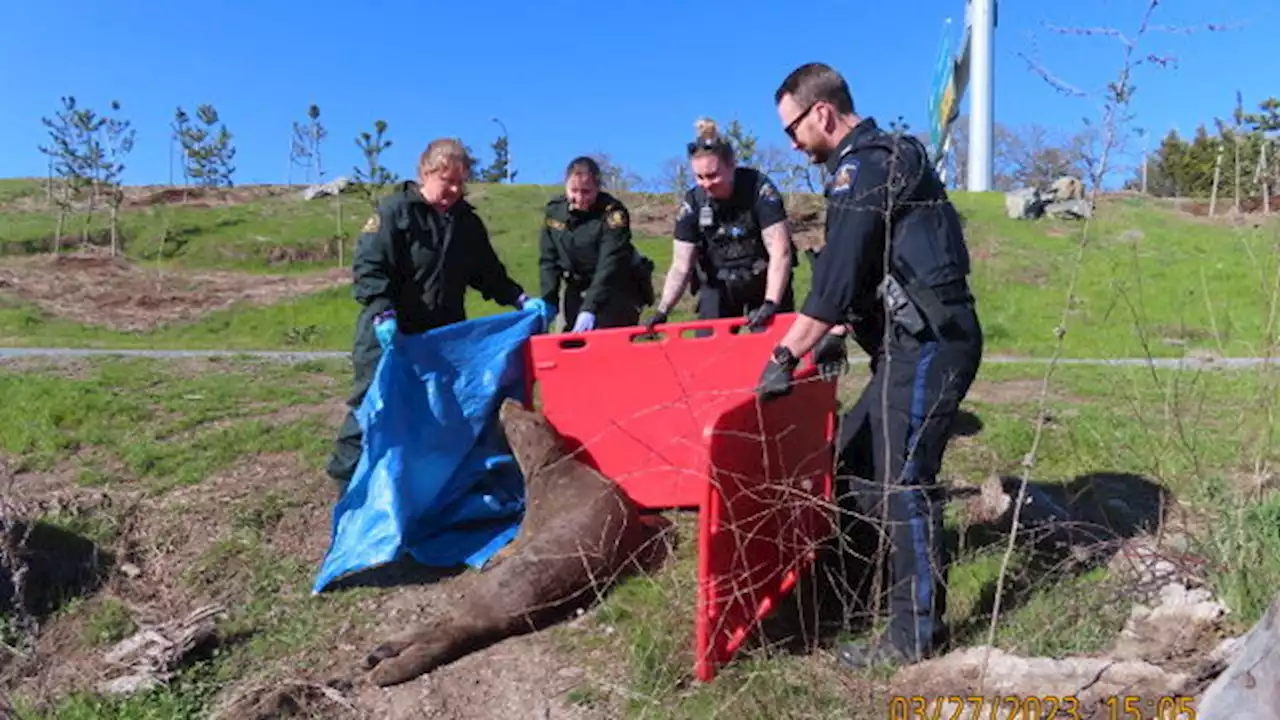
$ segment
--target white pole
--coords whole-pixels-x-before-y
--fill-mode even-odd
[[[994,143],[993,47],[995,22],[995,0],[969,0],[969,14],[971,46],[970,103],[970,132],[968,158],[968,191],[990,191],[993,168],[992,148]]]

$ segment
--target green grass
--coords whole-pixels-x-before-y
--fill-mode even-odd
[[[990,352],[1044,357],[1052,352],[1082,234],[1088,238],[1072,303],[1063,353],[1073,357],[1178,356],[1194,348],[1229,355],[1257,354],[1276,333],[1274,292],[1280,272],[1280,223],[1235,227],[1198,220],[1156,203],[1131,199],[1107,199],[1090,225],[1068,221],[1014,221],[1006,218],[999,193],[955,193],[956,204],[966,217],[973,262],[973,279]],[[183,270],[217,268],[257,272],[309,272],[337,265],[332,201],[302,201],[293,193],[243,204],[209,208],[159,207],[128,212],[125,219],[126,251],[142,268]],[[0,342],[9,345],[65,345],[91,347],[129,347],[348,350],[357,307],[345,287],[262,307],[245,306],[212,313],[196,321],[137,333],[123,333],[61,320],[13,297],[0,294]],[[558,188],[548,186],[475,186],[471,195],[513,277],[537,292],[536,239],[542,205]],[[0,210],[0,247],[22,254],[40,246],[53,232],[56,217],[46,211]],[[660,285],[672,252],[664,223],[659,235],[637,234],[637,245],[658,262]],[[355,198],[347,198],[344,229],[349,235],[343,258],[348,265],[352,241],[367,213]],[[268,254],[279,247],[319,252],[316,260],[268,265]],[[642,204],[669,215],[669,198],[624,194],[634,210]],[[473,317],[505,310],[472,294],[467,307]],[[10,180],[0,188],[0,200],[39,191]],[[810,267],[803,261],[795,282],[800,299],[808,291]],[[166,232],[178,238],[161,247],[159,240]],[[687,301],[675,319],[690,318]]]
[[[195,483],[247,453],[283,451],[322,452],[332,430],[311,415],[293,419],[276,415],[294,406],[329,403],[342,391],[326,383],[316,386],[314,374],[322,367],[341,368],[339,363],[318,364],[297,368],[268,364],[255,365],[251,371],[219,370],[220,365],[232,369],[235,364],[213,362],[195,377],[184,376],[180,367],[158,366],[134,360],[112,360],[95,364],[86,376],[46,376],[18,373],[0,373],[0,391],[9,409],[0,420],[0,452],[16,459],[12,468],[15,472],[49,470],[89,451],[95,458],[79,467],[79,480],[85,484],[144,483],[155,489]]]
[[[1252,373],[1193,374],[1184,372],[1068,367],[1057,369],[1048,406],[1056,419],[1046,430],[1030,481],[1063,484],[1081,475],[1131,473],[1161,484],[1195,509],[1205,524],[1190,540],[1191,551],[1206,557],[1212,587],[1232,609],[1229,629],[1240,634],[1261,616],[1280,581],[1279,496],[1272,489],[1260,497],[1244,491],[1239,477],[1257,463],[1275,465],[1280,459],[1269,417],[1279,378]],[[770,717],[768,707],[788,707],[789,717],[884,717],[871,709],[880,701],[827,675],[851,679],[837,670],[814,668],[830,660],[762,650],[746,653],[709,685],[689,686],[694,549],[685,547],[672,567],[655,577],[629,580],[591,619],[592,627],[616,630],[615,652],[627,658],[626,706],[635,716],[705,718],[710,712],[743,717]],[[1119,582],[1100,567],[1083,572],[1038,563],[1027,549],[1018,549],[1007,568],[1004,603],[994,639],[997,647],[1018,654],[1056,656],[1109,649],[1128,615],[1131,602]],[[984,425],[973,441],[954,442],[943,469],[949,481],[978,484],[991,473],[1025,474],[1018,465],[1030,445],[1038,405],[1033,394],[1021,399],[965,403]],[[990,601],[1003,563],[1005,537],[976,536],[980,541],[961,546],[949,580],[949,621],[961,645],[985,644],[991,619]],[[1036,384],[1044,371],[1010,366],[988,366],[982,373],[983,382]],[[950,526],[964,532],[954,517]]]
[[[172,587],[223,601],[230,612],[220,630],[233,641],[188,668],[170,687],[115,700],[77,691],[52,707],[38,707],[28,695],[14,698],[20,717],[203,718],[218,689],[273,662],[288,662],[300,674],[311,668],[307,652],[332,640],[328,629],[362,622],[356,606],[372,593],[362,588],[319,603],[309,600],[315,563],[280,550],[308,542],[280,528],[301,513],[316,513],[305,504],[330,491],[321,471],[335,428],[325,417],[328,407],[345,392],[346,368],[340,361],[290,365],[220,360],[170,363],[98,358],[45,372],[0,368],[0,392],[11,405],[0,422],[0,454],[23,479],[26,473],[55,472],[72,484],[99,486],[110,494],[132,490],[162,502],[174,490],[199,485],[213,475],[260,454],[291,453],[298,457],[311,496],[266,486],[241,499],[203,495],[213,508],[162,523],[164,513],[192,512],[182,500],[134,517],[127,502],[84,508],[57,502],[40,520],[114,549],[124,542],[164,558],[203,536],[208,545],[164,576],[146,575],[134,582],[166,584],[153,602],[171,602]],[[54,621],[73,623],[83,653],[99,653],[137,627],[128,606],[105,589],[92,597],[71,598],[54,615]],[[163,534],[122,535],[137,532],[137,522],[167,529]],[[327,531],[327,510],[323,507],[314,532]],[[179,614],[194,609],[183,603],[168,609]],[[0,628],[9,627],[9,618],[0,617]],[[148,602],[153,612],[166,609]]]
[[[311,409],[346,395],[349,369],[340,361],[290,366],[232,361],[160,363],[135,360],[76,362],[61,372],[0,371],[0,391],[8,410],[0,420],[0,452],[17,471],[67,471],[79,484],[142,489],[153,496],[200,484],[238,460],[260,453],[295,452],[318,481],[334,428]],[[1247,477],[1280,462],[1270,404],[1280,393],[1275,377],[1257,371],[1204,373],[1063,366],[1055,370],[1048,407],[1053,417],[1040,441],[1032,480],[1056,484],[1090,473],[1131,473],[1154,480],[1191,505],[1197,517],[1190,548],[1205,557],[1209,583],[1232,608],[1233,630],[1242,632],[1259,617],[1280,582],[1280,498],[1271,487],[1252,488]],[[1280,273],[1277,225],[1236,228],[1189,219],[1152,203],[1116,199],[1090,225],[1064,347],[1066,356],[1181,355],[1190,348],[1244,356],[1274,345],[1273,295]],[[686,532],[679,556],[658,575],[626,581],[577,631],[554,628],[546,633],[564,651],[601,657],[621,678],[617,684],[585,682],[570,694],[579,706],[612,708],[612,716],[705,717],[715,713],[775,718],[780,707],[803,717],[872,717],[871,680],[835,672],[824,657],[748,651],[708,686],[692,684],[693,539]],[[229,626],[249,639],[187,671],[169,688],[123,701],[73,695],[41,717],[197,717],[224,685],[274,663],[294,663],[298,675],[316,662],[310,643],[361,616],[360,602],[390,593],[370,590],[341,595],[332,603],[304,603],[314,567],[271,551],[265,541],[276,525],[297,513],[297,498],[270,492],[227,509],[226,530],[183,568],[179,582],[194,588],[224,588],[236,604]],[[1066,221],[1014,222],[1005,218],[999,194],[958,194],[957,203],[967,219],[988,353],[1050,354],[1083,227]],[[0,293],[0,344],[243,349],[347,350],[356,309],[345,287],[260,308],[235,308],[148,333],[128,334],[57,320]],[[1128,601],[1106,573],[1046,569],[1021,550],[1011,558],[995,643],[1008,651],[1029,654],[1092,652],[1108,647],[1128,612]],[[159,228],[165,214],[181,215],[191,230],[187,243],[161,259],[136,240],[128,250],[145,267],[266,269],[267,246],[323,244],[330,204],[279,199],[233,208],[137,213],[135,239]],[[976,437],[954,442],[943,471],[947,479],[977,484],[993,472],[1018,474],[1035,432],[1035,395],[1026,391],[1000,400],[979,392],[966,404],[984,425]],[[966,541],[950,577],[950,620],[964,644],[986,642],[992,591],[1003,562],[1004,542],[956,527]],[[502,255],[518,280],[536,283],[535,235],[540,205],[555,188],[477,187],[474,194]],[[76,604],[88,646],[125,633],[127,618],[105,600]],[[45,519],[104,543],[122,532],[115,517],[66,512]],[[11,212],[0,220],[10,246],[35,243],[48,234],[48,215]],[[1034,387],[1045,369],[986,364],[980,382]],[[649,236],[637,243],[665,269],[671,253],[668,239]],[[13,181],[0,183],[0,205],[33,190]],[[475,316],[501,310],[472,296],[468,307]],[[329,260],[275,270],[299,272],[331,265]],[[796,283],[802,298],[810,276],[806,261]],[[846,382],[846,393],[860,388],[861,377]],[[364,217],[351,214],[353,231]]]
[[[5,371],[0,382],[13,410],[0,421],[1,450],[21,471],[72,467],[80,481],[165,493],[180,485],[199,486],[210,474],[256,452],[297,451],[317,477],[333,430],[311,416],[277,423],[262,420],[285,407],[328,402],[345,391],[345,367],[337,362],[295,366],[217,361],[166,364],[139,360],[93,360],[54,371]],[[1049,406],[1055,418],[1044,435],[1033,480],[1053,483],[1096,472],[1133,473],[1166,485],[1221,531],[1194,536],[1194,548],[1208,558],[1213,584],[1231,606],[1237,631],[1257,619],[1280,578],[1279,495],[1245,493],[1238,478],[1257,462],[1280,463],[1280,446],[1271,439],[1267,402],[1276,397],[1276,379],[1256,373],[1212,373],[1061,367],[1053,380]],[[584,707],[610,707],[628,717],[704,717],[716,712],[749,717],[775,717],[778,706],[804,717],[861,717],[876,700],[870,681],[834,671],[826,657],[747,651],[710,685],[691,684],[694,544],[686,517],[678,556],[655,576],[628,580],[576,631],[558,627],[545,632],[558,648],[579,658],[603,658],[621,677],[618,689],[585,680],[571,698]],[[197,717],[220,687],[274,663],[287,663],[297,677],[324,659],[304,650],[367,613],[360,602],[396,592],[368,589],[336,595],[331,602],[309,603],[305,598],[314,569],[309,562],[273,551],[266,539],[276,525],[299,512],[298,499],[274,490],[226,507],[222,532],[175,577],[185,587],[210,589],[234,603],[227,630],[246,639],[188,670],[168,689],[125,700],[106,700],[79,693],[39,717]],[[1013,559],[996,644],[1015,653],[1038,654],[1092,652],[1109,646],[1129,606],[1101,570],[1082,575],[1035,566],[1021,550]],[[980,390],[967,405],[984,426],[976,437],[955,443],[943,471],[948,480],[978,483],[991,472],[1013,471],[1029,445],[1036,405],[1034,396],[994,399]],[[965,545],[951,575],[950,620],[964,643],[986,642],[990,594],[1001,567],[1002,540]],[[129,620],[109,599],[74,604],[64,613],[80,613],[83,644],[95,648],[127,631]],[[119,532],[109,519],[66,515],[47,519],[105,542]],[[1034,384],[1043,370],[994,365],[983,368],[981,382]],[[862,378],[850,378],[845,392],[859,389]]]

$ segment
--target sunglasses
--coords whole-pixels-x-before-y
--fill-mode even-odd
[[[717,151],[724,148],[728,143],[718,138],[700,138],[687,144],[687,154],[691,156],[700,150],[707,151]]]
[[[796,140],[795,132],[797,127],[816,106],[819,102],[814,102],[808,106],[784,128],[784,132],[794,141]]]

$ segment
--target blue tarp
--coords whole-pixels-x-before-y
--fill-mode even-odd
[[[521,346],[540,328],[539,312],[528,310],[472,319],[411,336],[397,335],[390,351],[384,353],[357,416],[364,435],[364,448],[350,485],[334,509],[331,542],[312,589],[315,594],[341,576],[393,561],[406,552],[422,564],[436,567],[481,566],[515,537],[524,508],[523,478],[511,457],[498,421],[497,409],[506,396],[525,401],[525,374]]]

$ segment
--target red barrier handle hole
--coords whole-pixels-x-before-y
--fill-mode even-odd
[[[629,339],[632,343],[656,342],[662,340],[665,336],[664,332],[655,330],[654,332],[643,332],[632,334]]]
[[[703,339],[712,337],[715,333],[715,329],[711,327],[694,327],[681,330],[680,337],[683,339]]]
[[[586,346],[587,342],[585,338],[579,338],[567,338],[559,341],[559,345],[561,349],[578,349]]]
[[[765,333],[768,329],[767,327],[752,329],[745,323],[730,326],[729,330],[730,334],[737,335],[746,335]]]

